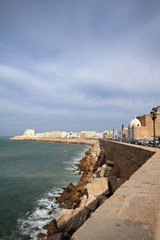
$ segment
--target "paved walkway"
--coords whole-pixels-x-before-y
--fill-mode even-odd
[[[74,240],[152,240],[150,239],[160,240],[160,150],[156,150],[158,151],[140,168],[131,176],[129,180],[124,183],[114,194],[114,195],[104,202],[91,216],[83,225],[83,226],[74,233],[71,239]],[[97,187],[98,182],[94,184],[96,185],[92,187],[89,184],[89,192],[96,195],[94,187]]]

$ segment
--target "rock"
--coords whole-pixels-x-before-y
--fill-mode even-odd
[[[44,227],[48,228],[47,229],[47,235],[49,236],[54,233],[58,233],[58,228],[57,223],[55,219],[52,219],[50,223]]]
[[[89,169],[91,173],[92,172],[94,171],[94,167],[92,166],[91,165]]]
[[[88,199],[88,195],[85,193],[87,192],[85,192],[81,199],[81,201],[79,207],[81,209],[82,209],[87,205]]]
[[[100,177],[104,177],[105,176],[106,168],[107,170],[107,165],[105,164],[103,165],[102,165],[100,173]]]
[[[80,196],[80,194],[81,193],[77,192],[71,197],[71,199],[73,203],[79,200]]]
[[[88,183],[86,186],[87,191],[89,196],[92,196],[97,197],[105,193],[108,193],[108,179],[106,178],[100,177],[102,178],[94,178],[92,182]]]
[[[64,228],[67,222],[72,216],[73,210],[71,209],[62,209],[56,216],[55,218],[56,220],[59,231],[62,231]]]
[[[63,234],[62,233],[58,233],[53,235],[52,235],[47,238],[47,240],[63,240]]]
[[[46,234],[42,233],[39,233],[37,236],[38,239],[45,239],[46,238]]]
[[[74,217],[73,217],[68,221],[66,226],[63,231],[64,232],[65,232],[71,235],[84,223],[89,216],[91,212],[91,210],[87,208],[83,208],[85,209],[82,209],[80,212],[78,208],[77,210],[76,208],[75,213]],[[76,211],[78,211],[77,215],[76,212]]]
[[[74,183],[70,183],[66,189],[71,190],[72,190],[76,187],[72,184]]]
[[[56,198],[62,208],[63,207],[68,208],[61,210],[55,218],[47,227],[48,231],[48,236],[47,240],[54,240],[54,239],[58,240],[59,235],[58,234],[63,232],[63,236],[59,239],[63,240],[66,239],[70,239],[70,237],[73,233],[75,231],[81,226],[90,215],[91,212],[95,210],[98,203],[94,196],[90,196],[88,199],[87,192],[88,191],[84,191],[86,184],[93,180],[93,174],[95,170],[95,166],[98,159],[100,153],[100,149],[98,144],[97,144],[87,151],[85,155],[77,166],[78,170],[82,172],[82,175],[77,186],[75,186],[71,183],[65,188],[63,192],[60,196]],[[101,172],[101,167],[100,170]]]
[[[56,199],[59,203],[62,208],[65,207],[69,208],[68,209],[72,208],[72,206],[74,202],[73,199],[75,198],[72,198],[76,193],[77,192],[77,187],[75,186],[71,183],[70,183],[67,188],[65,188],[64,192],[58,197]],[[81,190],[79,189],[78,189],[79,192]]]
[[[93,175],[93,174],[94,173],[90,172],[87,174],[83,174],[79,182],[78,186],[82,186],[83,184],[83,186],[87,184],[89,180]]]

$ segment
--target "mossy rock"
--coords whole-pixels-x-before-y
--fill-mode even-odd
[[[54,233],[58,233],[58,229],[56,220],[54,219],[53,218],[49,224],[48,224],[46,228],[47,228],[48,232],[47,230],[47,235],[49,236]]]

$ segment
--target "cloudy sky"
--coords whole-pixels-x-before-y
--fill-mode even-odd
[[[154,0],[29,0],[0,0],[0,136],[9,136],[21,134],[27,129],[32,128],[37,132],[56,130],[72,131],[93,130],[101,131],[115,129],[120,129],[123,123],[126,127],[129,121],[136,115],[149,113],[154,106],[160,105],[160,0]]]

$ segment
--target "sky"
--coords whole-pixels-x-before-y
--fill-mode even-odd
[[[121,129],[122,123],[126,128],[129,122],[136,116],[150,113],[152,108],[160,105],[160,0],[154,0],[29,0],[0,0],[0,136],[8,136],[21,135],[27,129],[35,129],[35,133],[57,130],[71,132],[75,132],[87,130],[94,130],[100,132],[115,129]]]

